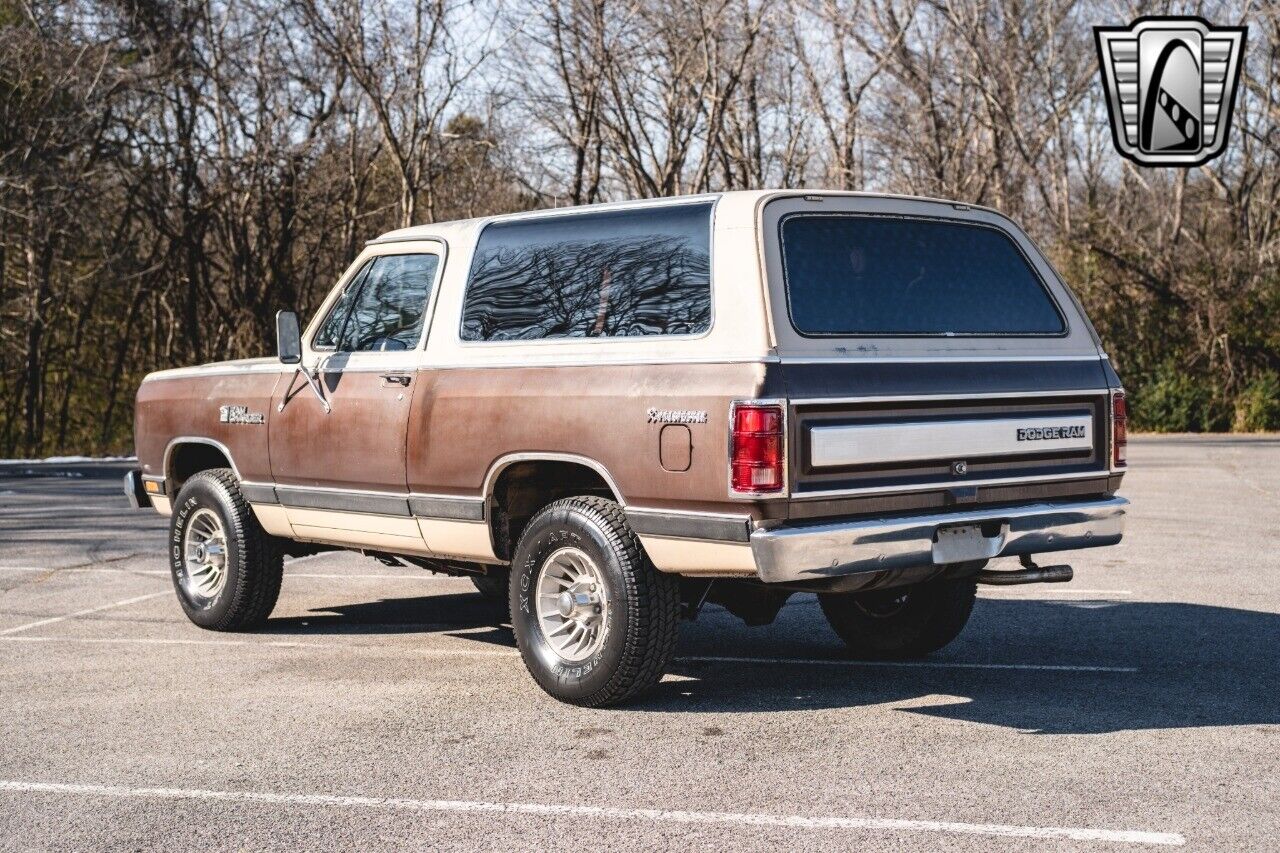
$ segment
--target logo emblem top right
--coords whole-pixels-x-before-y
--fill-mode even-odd
[[[1121,155],[1146,166],[1193,166],[1208,162],[1225,150],[1240,72],[1247,27],[1215,27],[1196,17],[1143,17],[1126,27],[1095,27],[1095,36],[1115,144]]]

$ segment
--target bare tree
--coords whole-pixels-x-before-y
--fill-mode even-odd
[[[1229,146],[1222,156],[1197,169],[1151,169],[1128,164],[1113,149],[1089,28],[1121,13],[1095,0],[501,0],[442,0],[172,0],[0,0],[0,454],[126,449],[132,389],[151,368],[268,352],[275,308],[313,309],[370,235],[416,222],[559,204],[778,185],[897,191],[991,205],[1023,222],[1081,295],[1132,392],[1137,425],[1200,429],[1267,424],[1240,412],[1280,411],[1280,14],[1275,4],[1228,0],[1213,7],[1215,21],[1248,23],[1250,34]]]
[[[864,0],[855,0],[847,5],[839,0],[794,0],[790,12],[790,44],[802,72],[809,96],[808,104],[822,127],[828,154],[826,181],[832,187],[842,189],[862,189],[865,183],[862,130],[864,106],[873,85],[905,41],[915,10],[914,1],[901,8],[874,9]],[[875,15],[876,26],[867,26],[867,15]],[[821,34],[825,38],[814,39],[814,34]]]
[[[399,223],[403,228],[416,222],[420,202],[427,221],[434,221],[436,213],[436,184],[441,147],[446,143],[440,132],[464,85],[490,52],[483,47],[466,57],[450,29],[462,3],[451,0],[414,0],[406,10],[385,0],[368,3],[351,0],[302,0],[301,7],[319,44],[340,61],[367,98],[399,178]]]
[[[506,69],[518,94],[513,100],[517,109],[522,109],[550,140],[550,148],[563,152],[567,165],[552,195],[558,198],[562,192],[573,205],[599,201],[603,192],[601,114],[605,88],[605,68],[611,53],[610,14],[626,10],[621,2],[606,0],[549,0],[526,17],[526,9],[513,9],[508,25],[520,32]]]

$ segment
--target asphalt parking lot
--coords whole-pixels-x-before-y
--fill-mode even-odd
[[[524,671],[500,610],[482,600],[469,584],[340,552],[289,561],[279,605],[266,630],[240,635],[206,633],[188,623],[173,597],[163,550],[165,519],[126,510],[112,465],[8,466],[0,480],[0,849],[540,849],[1127,849],[1182,844],[1195,849],[1276,849],[1280,833],[1280,437],[1139,438],[1123,493],[1135,502],[1122,546],[1069,556],[1078,573],[1071,585],[984,589],[969,628],[956,643],[924,662],[892,665],[849,662],[811,597],[795,597],[772,627],[751,629],[714,607],[683,628],[676,665],[654,694],[635,706],[601,711],[562,706],[541,693]]]

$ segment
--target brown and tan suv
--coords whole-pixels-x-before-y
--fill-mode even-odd
[[[279,593],[283,557],[337,547],[474,579],[481,593],[508,601],[516,640],[530,673],[553,697],[587,706],[620,702],[656,683],[673,655],[678,622],[715,601],[754,625],[770,622],[791,593],[816,592],[829,622],[856,656],[899,657],[929,654],[959,634],[973,606],[975,584],[1070,580],[1069,566],[1035,566],[1031,555],[1117,543],[1127,502],[1115,495],[1125,467],[1125,406],[1119,382],[1077,300],[1025,234],[997,212],[938,200],[829,192],[758,191],[553,210],[404,229],[370,242],[302,333],[292,313],[278,315],[279,356],[164,371],[147,376],[136,397],[136,445],[141,467],[125,481],[131,500],[171,516],[170,554],[177,599],[193,623],[215,630],[245,629],[265,621]],[[989,571],[989,559],[1020,556],[1021,567]]]

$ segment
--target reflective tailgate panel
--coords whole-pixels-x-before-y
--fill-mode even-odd
[[[791,406],[791,497],[798,500],[836,495],[967,489],[982,485],[987,494],[966,494],[965,500],[997,500],[1005,494],[992,486],[1108,476],[1108,386],[1100,360],[1020,361],[993,363],[955,362],[896,364],[851,360],[847,363],[797,364],[784,362],[779,367]]]

